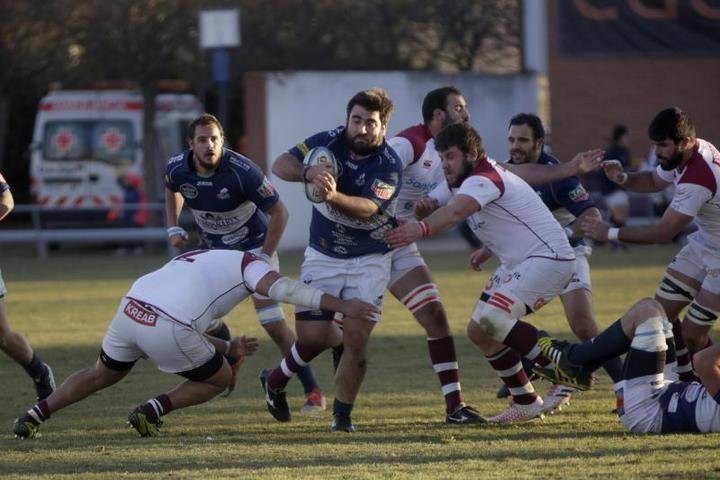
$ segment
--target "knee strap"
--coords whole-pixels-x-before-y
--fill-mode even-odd
[[[657,296],[666,300],[688,303],[692,301],[698,294],[698,289],[690,286],[666,272],[658,285],[656,292]]]
[[[686,318],[698,325],[704,327],[712,327],[712,326],[718,317],[719,312],[713,310],[708,307],[699,305],[695,299],[690,305],[686,314]]]
[[[416,287],[404,296],[400,301],[413,314],[429,303],[434,302],[440,302],[440,294],[437,286],[433,283],[427,283]]]
[[[491,295],[484,292],[476,304],[471,315],[471,319],[482,327],[490,337],[499,342],[501,342],[506,338],[518,319],[525,313],[526,309],[524,303],[511,294],[507,293],[496,292]]]

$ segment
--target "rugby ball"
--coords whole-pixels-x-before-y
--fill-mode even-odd
[[[312,149],[308,152],[304,159],[303,164],[305,168],[311,167],[317,165],[327,165],[331,174],[337,179],[339,170],[337,161],[333,153],[328,148],[320,146]],[[315,187],[313,183],[305,182],[304,173],[303,171],[303,180],[306,197],[313,203],[321,203],[324,201],[321,195],[315,191]]]

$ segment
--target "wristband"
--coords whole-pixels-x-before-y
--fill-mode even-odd
[[[618,181],[616,182],[618,185],[622,185],[626,183],[628,179],[628,175],[626,172],[622,172],[619,177]]]
[[[421,231],[421,239],[430,235],[430,231],[429,227],[424,220],[420,220],[419,224]]]
[[[564,228],[567,238],[572,238],[574,234],[574,232],[572,228],[568,226],[564,227]]]
[[[613,241],[619,241],[619,234],[620,228],[609,228],[608,233],[608,240]]]
[[[188,233],[182,227],[176,226],[174,226],[167,229],[168,238],[169,237],[171,237],[175,235],[179,235],[184,239],[188,239]]]

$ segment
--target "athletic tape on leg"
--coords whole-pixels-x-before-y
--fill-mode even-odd
[[[436,301],[440,301],[440,295],[436,285],[432,283],[426,283],[415,288],[403,297],[400,301],[413,314],[420,309],[429,303]]]
[[[656,292],[657,296],[666,300],[682,302],[687,303],[692,301],[698,294],[698,289],[691,286],[676,278],[668,273],[665,274],[659,283]]]
[[[717,319],[720,312],[713,310],[708,307],[699,305],[695,299],[690,305],[686,314],[686,318],[698,325],[704,327],[711,327]]]

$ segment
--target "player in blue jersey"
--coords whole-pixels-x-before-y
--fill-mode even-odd
[[[720,432],[720,345],[712,345],[694,354],[693,364],[701,382],[668,381],[666,375],[676,378],[673,366],[675,362],[675,347],[671,325],[662,306],[655,300],[647,298],[639,301],[620,319],[592,340],[579,344],[573,344],[550,337],[542,337],[539,342],[542,351],[558,364],[581,365],[588,370],[594,369],[602,362],[627,352],[624,368],[623,378],[617,399],[620,419],[628,431],[635,433]],[[555,371],[542,369],[543,375],[562,381]]]
[[[8,319],[4,298],[7,291],[0,271],[0,349],[21,366],[32,379],[35,385],[38,400],[42,400],[52,393],[55,388],[55,384],[52,370],[34,351],[25,337],[11,328]],[[14,208],[14,200],[9,185],[0,173],[0,220],[4,219]]]
[[[560,296],[568,322],[574,334],[581,340],[587,340],[600,333],[593,314],[592,301],[592,291],[588,258],[593,250],[573,227],[575,219],[592,218],[601,219],[601,214],[576,175],[559,180],[542,184],[531,183],[534,189],[559,223],[564,227],[575,252],[575,271],[569,284]],[[541,119],[534,114],[520,113],[509,121],[508,142],[510,158],[508,167],[512,170],[515,165],[556,165],[561,164],[558,159],[544,151],[544,129]],[[545,397],[544,408],[546,413],[561,408],[569,402],[572,391],[570,387],[554,385]],[[619,358],[608,360],[604,367],[617,389],[622,376],[622,365]],[[526,370],[530,373],[531,362],[525,360]],[[501,282],[501,278],[494,278],[490,281]]]
[[[202,246],[211,249],[232,249],[252,252],[266,259],[278,271],[279,261],[276,250],[288,218],[288,213],[274,188],[262,171],[249,159],[224,147],[224,134],[222,126],[213,115],[203,114],[189,125],[189,149],[170,159],[166,171],[166,220],[171,243],[176,249],[186,245],[188,234],[178,224],[178,218],[184,203],[189,207],[200,230]],[[282,308],[275,301],[255,295],[253,300],[259,321],[284,355],[288,354],[295,339],[294,333],[286,324]],[[325,410],[325,400],[308,366],[302,369],[298,375],[303,385],[306,398],[302,411]],[[231,337],[229,330],[221,318],[209,326],[209,334],[227,340]],[[233,359],[229,359],[232,366],[236,365]],[[237,372],[236,366],[233,370],[234,378]]]
[[[346,124],[335,129],[315,134],[279,156],[273,166],[273,172],[286,181],[312,183],[324,201],[313,205],[309,244],[301,270],[301,281],[342,298],[359,298],[381,307],[390,276],[390,248],[383,240],[384,234],[396,225],[393,217],[403,164],[384,139],[393,104],[383,89],[370,89],[358,93],[351,98],[347,106]],[[298,308],[296,312],[296,329],[299,337],[291,351],[275,369],[260,372],[269,412],[279,421],[290,421],[290,416],[284,390],[288,381],[297,371],[326,349],[343,345],[344,351],[336,372],[336,395],[333,407],[332,431],[355,431],[350,415],[366,370],[368,337],[380,316],[371,321],[345,317],[342,332],[333,321],[335,312]],[[327,147],[334,155],[340,170],[336,179],[323,164],[303,168],[303,160],[308,151],[319,146]]]

